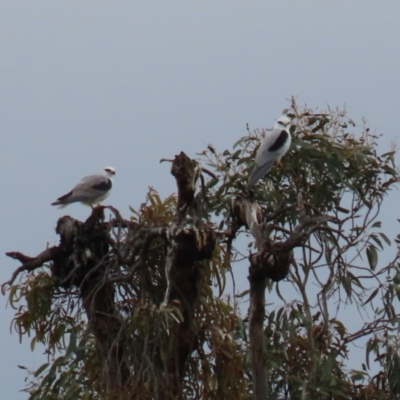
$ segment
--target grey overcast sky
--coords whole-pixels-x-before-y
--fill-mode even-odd
[[[396,140],[399,122],[400,70],[400,2],[352,1],[198,1],[85,1],[1,0],[0,5],[0,157],[2,164],[0,200],[1,204],[0,253],[16,249],[32,256],[58,241],[53,228],[58,218],[66,213],[83,220],[90,211],[81,205],[73,205],[64,210],[51,207],[50,203],[70,189],[80,178],[110,165],[117,169],[114,188],[107,202],[117,207],[128,218],[130,205],[136,207],[144,200],[147,187],[152,185],[164,196],[176,190],[167,164],[158,164],[161,158],[171,158],[182,150],[192,157],[210,142],[220,149],[228,148],[245,133],[246,122],[253,128],[270,127],[294,94],[299,103],[321,108],[346,105],[350,115],[358,124],[365,115],[371,128],[383,134],[381,141],[382,152],[389,149],[391,140]],[[14,312],[6,305],[6,297],[0,297],[0,368],[2,379],[1,398],[9,400],[27,399],[27,394],[19,393],[25,374],[16,364],[37,368],[45,361],[39,350],[31,354],[28,339],[19,344],[19,336],[8,329]],[[2,256],[0,282],[8,280],[18,263]],[[395,191],[385,210],[393,219],[399,216]],[[393,236],[399,229],[394,225],[389,228]]]

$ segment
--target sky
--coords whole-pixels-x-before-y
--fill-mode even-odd
[[[0,4],[0,157],[3,166],[0,178],[0,219],[0,282],[7,281],[19,264],[3,255],[7,251],[18,251],[34,256],[48,245],[58,244],[54,228],[58,218],[66,214],[82,220],[89,216],[89,209],[78,204],[62,210],[50,206],[51,202],[71,189],[83,176],[99,172],[109,164],[117,170],[112,192],[106,203],[116,206],[125,217],[129,218],[129,206],[137,207],[144,201],[147,188],[152,186],[165,196],[175,191],[174,180],[169,172],[170,164],[159,164],[160,158],[171,158],[182,150],[192,158],[210,143],[220,150],[230,148],[237,139],[246,134],[246,123],[252,128],[270,128],[294,95],[298,103],[320,108],[346,106],[350,117],[360,125],[365,116],[371,130],[383,134],[379,148],[387,152],[398,134],[400,44],[400,3],[363,1],[323,2],[318,0],[267,2],[211,1],[75,1],[37,1],[3,0]],[[28,339],[19,344],[18,335],[9,331],[13,310],[6,306],[6,297],[0,296],[0,369],[3,383],[1,397],[10,400],[25,400],[27,395],[18,391],[24,386],[25,372],[16,366],[22,364],[34,370],[45,361],[39,350],[31,353]],[[398,193],[393,192],[383,212],[387,230],[392,237],[398,233]],[[246,272],[237,271],[244,286]]]

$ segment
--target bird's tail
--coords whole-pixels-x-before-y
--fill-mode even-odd
[[[71,201],[70,202],[73,192],[74,191],[70,191],[70,192],[60,197],[55,201],[50,205],[56,206],[54,205],[59,205],[58,209],[59,208],[63,208],[67,206]]]
[[[265,175],[272,167],[274,164],[274,160],[270,160],[270,161],[266,163],[261,166],[259,166],[256,164],[250,176],[248,181],[247,188],[249,189],[255,185],[261,177]]]
[[[65,208],[68,204],[69,203],[65,204],[63,203],[57,200],[58,201],[56,201],[50,204],[54,206],[58,205],[59,207],[57,208]]]

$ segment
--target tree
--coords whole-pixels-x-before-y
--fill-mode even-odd
[[[292,119],[292,147],[284,159],[282,168],[275,167],[250,193],[244,189],[264,129],[251,131],[230,149],[219,153],[210,144],[196,162],[182,153],[172,160],[171,174],[176,178],[178,193],[162,200],[154,189],[150,189],[144,203],[126,221],[114,207],[97,206],[84,223],[67,216],[59,218],[56,229],[61,244],[46,249],[35,258],[16,252],[6,254],[22,263],[3,288],[16,312],[12,325],[21,337],[32,336],[32,349],[38,341],[46,346],[49,361],[32,374],[26,390],[32,399],[312,399],[395,399],[400,395],[400,356],[397,335],[399,318],[394,307],[400,296],[399,254],[384,266],[378,262],[378,254],[392,243],[381,229],[379,213],[385,199],[398,180],[393,151],[377,155],[377,137],[364,127],[359,132],[344,110],[331,110],[318,113],[293,103],[285,113]],[[234,277],[232,265],[242,257],[236,244],[245,240],[249,242],[250,255],[245,255],[240,263],[249,262],[249,290],[232,297],[227,293],[226,282]],[[358,311],[368,309],[371,317],[359,330],[351,332],[340,319],[340,309],[351,303]],[[357,370],[347,368],[349,345],[366,337],[366,363]],[[380,372],[369,377],[369,359],[373,355]],[[247,297],[250,301],[248,316],[240,311]],[[106,208],[112,214],[108,221],[104,218]]]

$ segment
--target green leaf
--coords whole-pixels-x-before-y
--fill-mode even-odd
[[[49,366],[49,363],[44,363],[46,364],[41,365],[35,372],[34,376],[37,377]]]
[[[377,243],[379,247],[383,250],[383,245],[381,241],[377,236],[378,235],[372,234],[371,236],[371,240],[372,240],[376,243]]]
[[[213,178],[205,185],[205,189],[207,190],[215,186],[219,181],[218,179],[214,178]]]
[[[354,382],[365,379],[365,378],[367,375],[364,371],[354,370],[352,370],[351,373],[351,378],[353,382]]]
[[[240,149],[236,151],[231,157],[233,160],[238,159],[242,152],[242,150]]]
[[[368,298],[362,305],[364,305],[368,303],[376,296],[379,291],[379,287],[377,287],[371,294]]]
[[[375,246],[373,245],[369,245],[366,250],[368,261],[371,269],[373,272],[376,268],[378,260],[378,254]]]
[[[348,213],[351,211],[347,209],[339,206],[336,206],[336,210],[340,212],[348,214]]]
[[[34,351],[37,341],[37,337],[36,336],[32,338],[30,346],[32,352]]]
[[[382,232],[379,233],[379,234],[384,241],[385,241],[387,245],[391,246],[391,242],[387,236]]]

